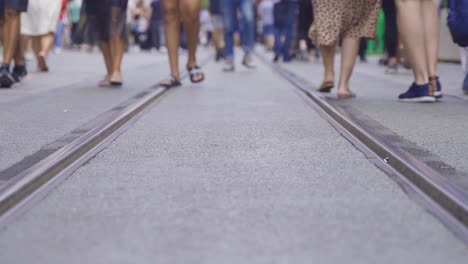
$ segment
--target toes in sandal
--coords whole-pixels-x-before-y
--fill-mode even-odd
[[[334,88],[334,82],[330,81],[325,81],[327,82],[322,83],[322,85],[316,90],[323,93],[328,93],[332,91],[330,90]]]
[[[111,85],[109,80],[105,79],[104,79],[100,81],[99,80],[98,85],[100,87],[110,87]]]
[[[187,66],[187,70],[189,74],[191,82],[193,83],[197,83],[202,82],[205,78],[204,74],[199,66],[197,66],[191,67]],[[199,78],[197,79],[196,77],[198,76]]]
[[[177,87],[181,85],[181,82],[178,80],[172,75],[166,80],[162,81],[159,85],[161,87],[168,88],[166,89]]]

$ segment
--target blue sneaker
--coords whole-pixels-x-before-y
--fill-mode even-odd
[[[438,76],[432,76],[430,77],[429,78],[430,83],[431,82],[435,81],[436,87],[435,92],[434,90],[433,94],[436,99],[439,99],[443,97],[442,88],[440,81]]]
[[[435,97],[431,95],[430,88],[430,84],[418,85],[414,83],[413,83],[408,90],[408,91],[399,95],[399,101],[404,102],[436,102],[436,98]]]
[[[464,79],[463,86],[463,90],[466,95],[468,95],[468,73],[467,73]]]

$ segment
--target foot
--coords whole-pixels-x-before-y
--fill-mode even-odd
[[[441,84],[439,80],[439,77],[434,75],[435,76],[430,76],[429,79],[430,87],[433,94],[436,99],[439,99],[443,97],[442,88]]]
[[[279,55],[276,55],[276,53],[273,59],[273,63],[274,61],[275,63],[279,61]]]
[[[256,66],[253,62],[252,56],[250,54],[246,54],[243,59],[242,61],[242,65],[243,65],[248,68],[251,69],[257,68],[256,67]]]
[[[109,75],[106,75],[103,79],[98,82],[98,86],[101,87],[110,87],[111,85],[110,81],[109,80]]]
[[[230,60],[226,60],[223,67],[223,71],[226,72],[234,72],[235,70],[234,62]]]
[[[187,70],[189,74],[191,82],[193,83],[197,83],[202,82],[205,78],[205,76],[203,72],[200,67],[195,64],[195,66],[188,66],[187,64]]]
[[[334,81],[324,81],[317,90],[318,92],[327,93],[331,92],[331,91],[334,87]]]
[[[224,58],[224,53],[223,49],[217,49],[216,54],[216,56],[215,61],[217,62]]]
[[[468,73],[467,73],[464,79],[463,86],[463,88],[464,94],[468,95]]]
[[[345,90],[347,91],[338,91],[337,96],[338,99],[342,100],[346,99],[355,98],[356,96],[357,95],[353,93],[349,90]]]
[[[159,86],[169,89],[169,88],[173,88],[176,87],[181,86],[181,84],[180,79],[172,75],[167,79],[159,83]]]
[[[14,78],[10,72],[9,67],[9,65],[3,64],[0,68],[0,88],[9,88],[15,83],[15,79]]]
[[[14,69],[13,67],[12,75],[15,80],[15,82],[20,82],[27,74],[27,70],[25,65],[15,65]]]
[[[110,85],[113,86],[121,86],[123,83],[122,74],[119,72],[114,72],[109,78]]]
[[[399,95],[399,101],[404,102],[436,102],[436,98],[432,95],[431,90],[429,83],[420,85],[413,83],[408,90],[408,91]]]
[[[38,56],[38,67],[41,72],[48,72],[49,70],[46,60],[46,54],[45,52],[41,52]]]
[[[396,62],[392,62],[388,61],[390,62],[387,65],[387,69],[386,67],[385,73],[390,74],[396,74],[398,71],[398,63]]]

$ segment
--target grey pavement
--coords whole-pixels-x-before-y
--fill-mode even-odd
[[[0,171],[18,162],[39,150],[44,146],[64,136],[71,131],[92,120],[99,115],[141,91],[157,83],[162,79],[169,76],[169,68],[166,61],[167,55],[151,53],[130,53],[125,56],[123,65],[124,83],[123,88],[97,88],[97,81],[103,78],[104,66],[101,56],[97,52],[92,54],[81,52],[65,52],[59,55],[51,55],[50,60],[51,72],[46,74],[35,72],[34,62],[30,62],[30,74],[25,81],[11,89],[0,89]]]
[[[389,75],[384,73],[385,68],[377,66],[377,57],[371,57],[368,64],[357,63],[351,82],[351,89],[357,93],[357,97],[342,104],[366,115],[422,149],[438,156],[447,164],[468,175],[468,164],[467,160],[468,144],[466,137],[468,129],[468,96],[463,95],[461,88],[464,75],[459,65],[443,63],[439,64],[440,75],[446,97],[438,103],[430,104],[399,103],[397,99],[399,94],[406,91],[412,82],[412,75],[410,71],[402,69],[395,75]],[[296,63],[284,64],[286,68],[293,71],[317,86],[321,84],[323,71],[320,63]],[[336,57],[336,73],[339,74],[339,58]],[[335,81],[338,82],[338,74]]]
[[[128,131],[33,208],[0,232],[0,255],[3,263],[13,264],[28,263],[255,263],[468,263],[468,249],[438,221],[409,198],[388,176],[378,169],[304,102],[287,82],[276,76],[263,64],[251,73],[238,67],[238,73],[222,74],[219,65],[212,63],[206,67],[207,81],[200,85],[190,85],[171,91]]]

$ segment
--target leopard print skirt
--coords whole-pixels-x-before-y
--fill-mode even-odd
[[[377,22],[382,0],[312,0],[313,4],[315,19],[309,34],[316,45],[323,45],[327,46],[336,44],[340,38],[375,38]]]

